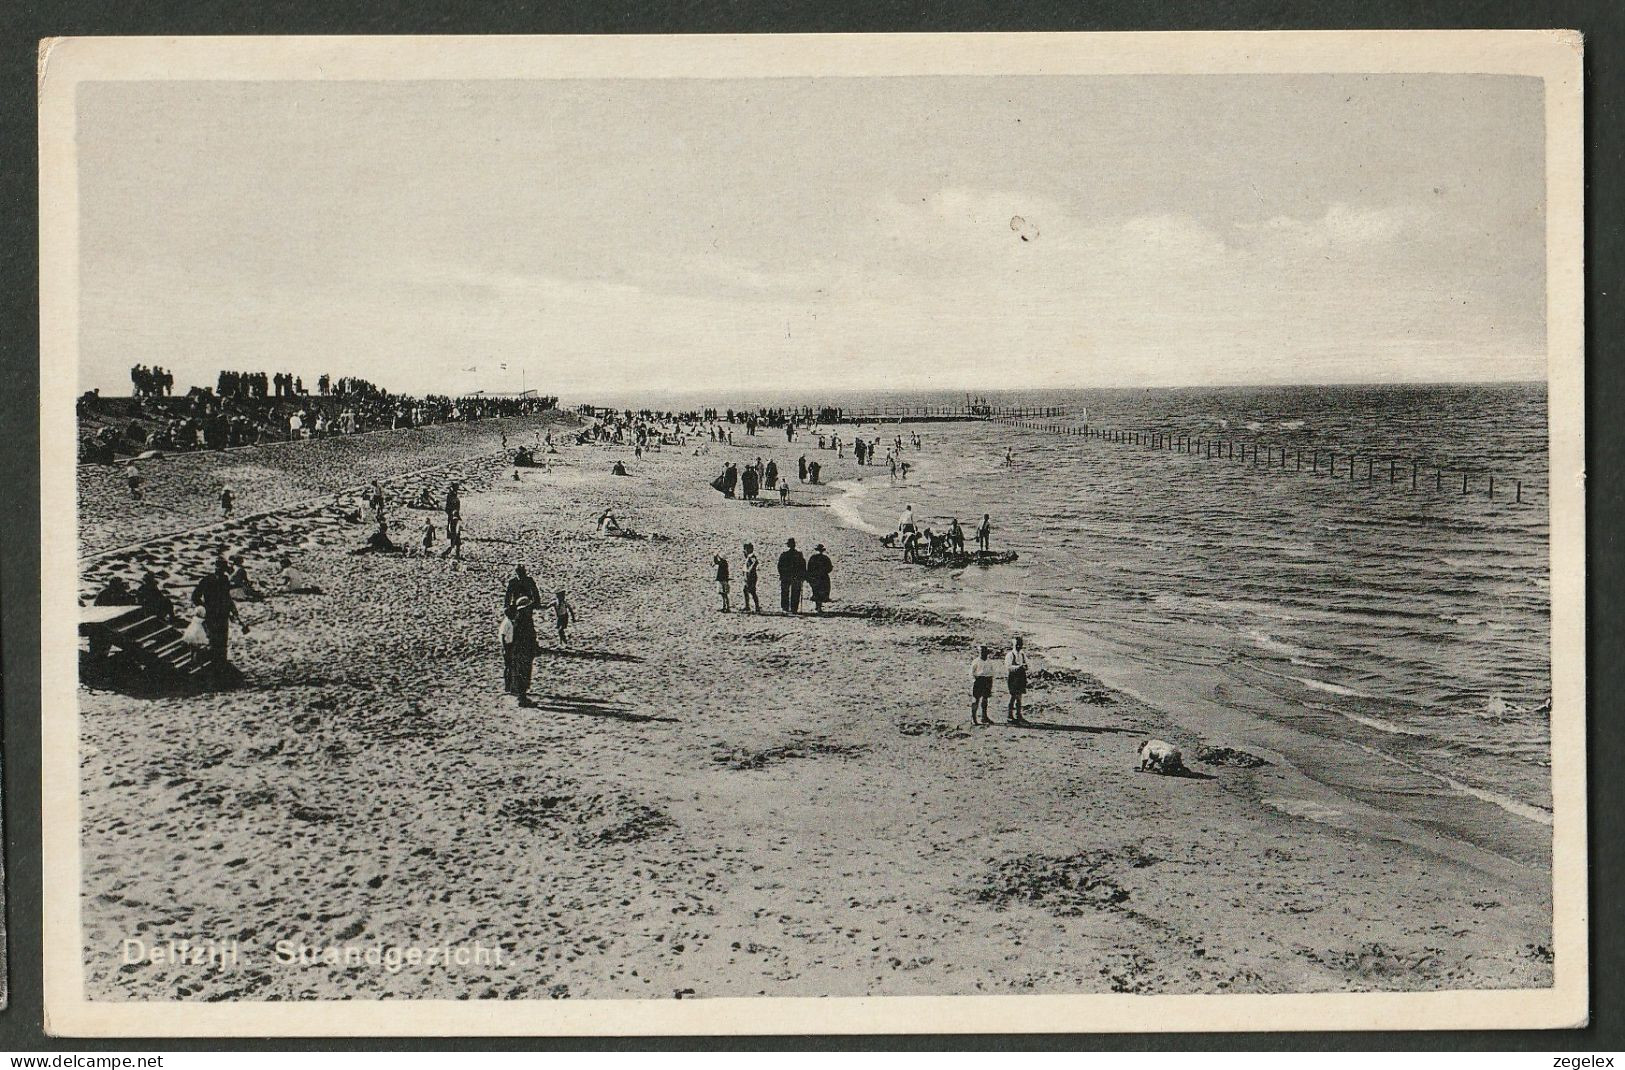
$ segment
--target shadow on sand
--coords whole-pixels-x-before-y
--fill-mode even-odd
[[[1028,720],[1022,724],[1009,726],[1042,731],[1069,732],[1078,732],[1096,734],[1136,734],[1135,730],[1112,726],[1079,725],[1052,723]]]
[[[543,646],[539,648],[538,657],[547,656],[573,658],[588,660],[640,663],[645,660],[638,656],[619,652]]]
[[[667,723],[677,723],[677,718],[640,714],[633,712],[623,704],[605,701],[585,696],[559,695],[544,695],[527,700],[524,705],[528,708],[546,711],[602,717],[636,723],[660,722]]]

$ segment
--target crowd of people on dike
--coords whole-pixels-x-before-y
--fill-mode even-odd
[[[148,367],[142,364],[135,364],[130,371],[133,391],[132,396],[139,398],[153,398],[170,396],[173,392],[174,378],[170,371],[159,366]]]
[[[310,395],[299,375],[221,371],[214,390],[194,386],[183,398],[172,398],[173,376],[166,370],[137,365],[132,371],[139,407],[134,413],[91,390],[80,397],[75,410],[83,423],[105,419],[105,424],[81,437],[80,463],[114,463],[120,454],[226,449],[275,441],[293,441],[498,417],[531,415],[557,408],[557,397],[529,396],[514,398],[395,395],[363,379],[320,377],[318,394]]]

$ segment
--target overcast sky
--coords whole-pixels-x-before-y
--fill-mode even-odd
[[[80,87],[82,385],[125,394],[135,361],[172,367],[180,387],[212,381],[218,368],[358,375],[408,392],[518,389],[519,381],[573,398],[661,389],[789,390],[1472,380],[1544,378],[1544,202],[1540,82],[1504,76],[1195,76],[358,83],[102,83]]]

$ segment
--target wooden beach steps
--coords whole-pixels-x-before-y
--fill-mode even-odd
[[[90,606],[81,608],[79,634],[90,640],[92,658],[96,660],[103,651],[138,667],[146,686],[157,691],[193,690],[203,685],[209,664],[184,642],[179,629],[163,621],[142,606]]]

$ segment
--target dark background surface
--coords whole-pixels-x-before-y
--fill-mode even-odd
[[[1621,370],[1619,357],[1622,224],[1620,61],[1625,25],[1618,0],[1559,2],[1267,2],[1030,3],[942,0],[936,3],[830,0],[802,5],[650,0],[517,0],[487,4],[357,0],[336,11],[330,0],[269,0],[251,6],[223,0],[158,0],[138,5],[0,0],[0,373],[0,584],[4,646],[4,831],[10,1006],[0,1014],[0,1051],[103,1050],[564,1048],[569,1049],[1072,1049],[1136,1050],[1385,1049],[1583,1051],[1625,1049],[1625,993],[1620,946],[1622,763],[1620,614],[1609,611],[1622,598],[1617,528],[1621,522]],[[43,895],[74,895],[74,888],[42,888],[40,861],[39,545],[37,203],[35,52],[39,38],[58,35],[668,33],[1353,29],[1577,28],[1586,35],[1587,313],[1588,626],[1592,1025],[1568,1032],[1216,1034],[964,1037],[895,1036],[540,1040],[210,1041],[57,1041],[42,1032],[40,903]]]

